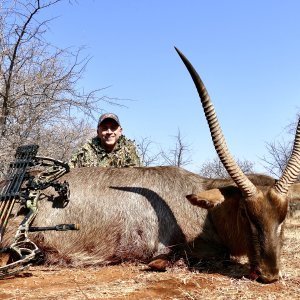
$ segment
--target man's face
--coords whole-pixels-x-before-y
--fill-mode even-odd
[[[101,145],[109,152],[113,150],[119,138],[122,134],[122,130],[121,126],[117,124],[114,120],[110,119],[105,119],[99,126],[97,132],[99,137],[101,141]]]

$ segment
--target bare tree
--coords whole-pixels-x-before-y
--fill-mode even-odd
[[[0,0],[0,128],[0,162],[7,161],[18,146],[32,140],[43,142],[38,138],[46,134],[42,132],[56,132],[59,127],[67,129],[69,124],[75,122],[73,116],[78,115],[93,118],[94,113],[100,113],[99,101],[105,101],[111,102],[111,99],[99,96],[101,89],[86,92],[78,88],[78,83],[90,58],[81,56],[83,48],[74,49],[60,49],[48,43],[44,38],[50,20],[39,20],[40,12],[64,0],[18,0],[10,1]],[[84,126],[78,120],[78,126]],[[71,131],[70,136],[77,137]],[[47,135],[50,137],[55,135]]]
[[[161,155],[161,151],[156,151],[153,147],[154,142],[150,140],[149,136],[144,138],[141,138],[138,142],[137,147],[139,151],[140,155],[142,161],[144,166],[152,166],[158,163]]]
[[[164,150],[161,151],[161,156],[163,160],[163,164],[167,165],[171,165],[181,167],[185,166],[191,163],[193,161],[192,160],[188,154],[189,154],[190,150],[189,145],[185,144],[184,140],[179,129],[176,136],[174,136],[175,140],[175,147],[166,151]]]
[[[229,177],[228,173],[224,167],[222,163],[218,157],[216,157],[211,161],[209,161],[203,164],[200,170],[199,174],[205,177],[212,178],[225,178]],[[251,162],[247,160],[242,161],[238,159],[236,159],[237,164],[238,164],[243,172],[243,173],[247,174],[254,173],[254,163]]]
[[[96,129],[91,127],[88,123],[82,120],[80,121],[74,120],[68,124],[63,122],[52,127],[44,129],[39,135],[35,135],[31,143],[35,143],[39,145],[39,155],[47,156],[58,159],[66,162],[75,151],[77,149],[85,143],[87,139],[93,137],[96,133]]]
[[[295,134],[297,126],[297,122],[291,122],[287,127],[286,125],[285,131],[292,136],[290,140],[281,139],[283,140],[278,142],[270,142],[266,143],[266,147],[268,152],[268,156],[265,156],[261,158],[264,164],[264,168],[272,175],[279,178],[283,171],[286,167],[286,165],[289,160],[292,151],[293,141],[293,137]],[[298,120],[300,117],[300,113],[298,113],[296,119]],[[300,179],[300,173],[299,175],[299,181]]]
[[[278,178],[280,173],[281,175],[283,170],[284,170],[287,163],[291,154],[291,149],[292,145],[291,142],[288,142],[284,140],[281,141],[283,142],[272,142],[266,143],[266,147],[269,154],[268,158],[265,156],[261,159],[264,163],[264,168],[272,175]]]

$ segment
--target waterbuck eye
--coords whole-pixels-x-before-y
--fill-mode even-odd
[[[263,234],[264,230],[263,228],[264,228],[263,224],[257,219],[253,217],[251,218],[249,214],[246,212],[247,213],[248,221],[249,221],[252,232],[254,234],[260,237],[261,237],[265,234]]]

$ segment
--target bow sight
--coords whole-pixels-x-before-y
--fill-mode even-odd
[[[37,156],[38,145],[26,145],[18,147],[15,156],[15,161],[10,163],[6,180],[1,192],[0,201],[0,242],[2,242],[9,219],[13,217],[12,212],[15,205],[16,204],[25,209],[27,213],[17,229],[13,242],[8,247],[0,248],[0,253],[8,253],[11,258],[11,262],[0,268],[0,278],[12,275],[18,273],[36,262],[41,260],[43,255],[39,248],[28,237],[29,232],[52,230],[62,231],[69,230],[79,230],[78,225],[72,224],[62,224],[50,227],[29,227],[38,212],[38,204],[42,190],[51,186],[57,191],[62,201],[63,206],[67,206],[69,199],[69,187],[67,182],[60,182],[56,180],[69,171],[69,166],[64,162],[47,157]]]

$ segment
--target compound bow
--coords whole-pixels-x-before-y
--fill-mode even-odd
[[[51,186],[57,191],[60,197],[64,202],[64,206],[68,204],[69,198],[69,187],[66,181],[62,183],[56,180],[69,171],[69,166],[64,162],[47,157],[37,156],[38,145],[26,145],[18,147],[15,156],[15,161],[10,163],[6,183],[2,189],[0,199],[0,243],[2,240],[14,206],[17,203],[28,211],[17,230],[11,245],[0,249],[0,252],[9,254],[13,261],[0,268],[0,278],[6,277],[20,272],[34,263],[42,260],[43,254],[34,242],[29,239],[28,232],[51,230],[63,231],[68,230],[77,230],[80,228],[75,224],[62,224],[49,227],[29,227],[38,212],[38,202],[40,198],[41,191]],[[33,173],[39,173],[35,177]]]

